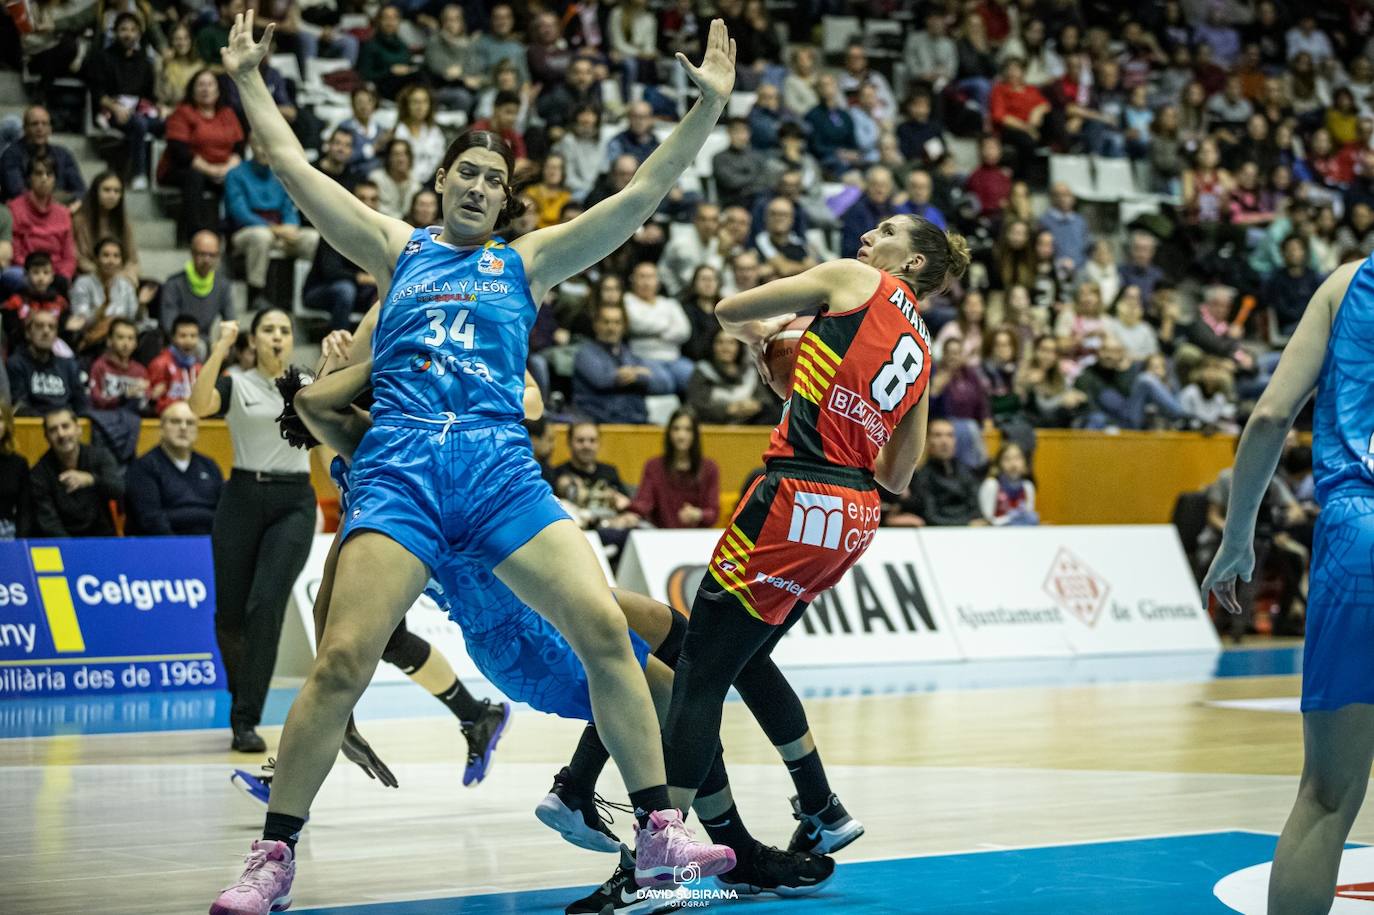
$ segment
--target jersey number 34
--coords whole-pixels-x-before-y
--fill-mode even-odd
[[[443,345],[446,339],[460,345],[465,349],[472,349],[474,345],[475,325],[468,322],[470,310],[465,308],[457,310],[450,320],[447,309],[431,308],[426,310],[425,315],[429,323],[428,333],[422,342],[431,347],[438,347]]]

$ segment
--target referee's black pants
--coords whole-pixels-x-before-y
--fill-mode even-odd
[[[283,481],[264,482],[251,472],[234,470],[219,501],[211,536],[216,588],[216,633],[232,699],[230,720],[234,729],[256,727],[260,721],[276,659],[281,628],[293,584],[309,556],[315,524],[315,497],[307,475]]]

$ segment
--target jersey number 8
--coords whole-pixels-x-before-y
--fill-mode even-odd
[[[890,361],[884,365],[871,381],[870,396],[882,411],[891,411],[903,400],[910,386],[919,379],[924,365],[924,354],[916,338],[908,334],[901,337],[892,352]]]
[[[432,308],[426,310],[425,316],[429,322],[429,333],[422,342],[431,347],[440,347],[444,342],[446,337],[453,342],[460,345],[465,349],[473,349],[475,328],[473,324],[468,323],[470,309],[458,309],[446,331],[445,326],[448,321],[448,312],[444,309]]]

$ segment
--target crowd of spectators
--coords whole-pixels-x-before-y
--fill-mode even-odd
[[[909,212],[965,233],[974,244],[975,266],[963,283],[920,303],[935,340],[929,460],[907,493],[892,495],[891,524],[1034,523],[1037,428],[1236,430],[1267,381],[1313,290],[1338,263],[1374,252],[1374,18],[1365,4],[1166,0],[1128,6],[1092,0],[749,0],[328,3],[262,0],[258,19],[276,21],[280,57],[263,63],[268,86],[320,169],[372,207],[423,226],[439,219],[432,180],[447,142],[464,123],[499,132],[517,153],[529,210],[506,237],[567,220],[625,186],[691,100],[672,54],[699,55],[709,16],[722,15],[738,45],[737,97],[715,143],[620,251],[547,294],[531,337],[531,366],[555,418],[662,424],[681,405],[708,424],[772,424],[782,408],[735,342],[719,333],[711,312],[722,297],[857,251],[859,235],[890,215]],[[22,54],[34,102],[0,154],[0,353],[15,414],[90,416],[97,447],[127,465],[139,417],[163,415],[191,389],[217,323],[239,313],[231,278],[245,283],[248,307],[301,305],[328,315],[327,328],[348,327],[377,296],[376,280],[338,254],[297,212],[250,135],[217,55],[244,0],[170,0],[114,6],[87,0],[38,0],[9,6],[0,42]],[[185,269],[148,278],[126,196],[173,190]],[[554,479],[575,480],[611,523],[673,518],[622,504],[585,450]],[[1125,163],[1126,185],[1081,202],[1068,181],[1050,181],[1059,155]],[[53,141],[53,122],[96,135],[110,170],[84,176],[71,150]],[[308,263],[301,302],[283,302],[269,275],[275,261]],[[326,96],[296,83],[320,59],[333,59]],[[700,465],[665,446],[666,476]],[[1115,196],[1151,202],[1123,225]],[[61,87],[73,77],[86,81],[84,105]],[[989,456],[982,442],[995,429],[1006,446]]]

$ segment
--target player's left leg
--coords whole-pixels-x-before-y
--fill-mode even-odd
[[[1343,846],[1365,796],[1374,755],[1374,705],[1356,703],[1333,711],[1311,711],[1304,713],[1304,764],[1297,798],[1277,845],[1269,889],[1269,911],[1286,915],[1323,915],[1331,909]]]
[[[473,785],[482,781],[490,765],[491,757],[508,724],[511,713],[509,704],[476,699],[463,685],[445,656],[424,639],[409,631],[403,619],[389,641],[381,659],[397,667],[411,679],[442,702],[458,719],[468,745],[468,754],[463,780],[464,785]]]

